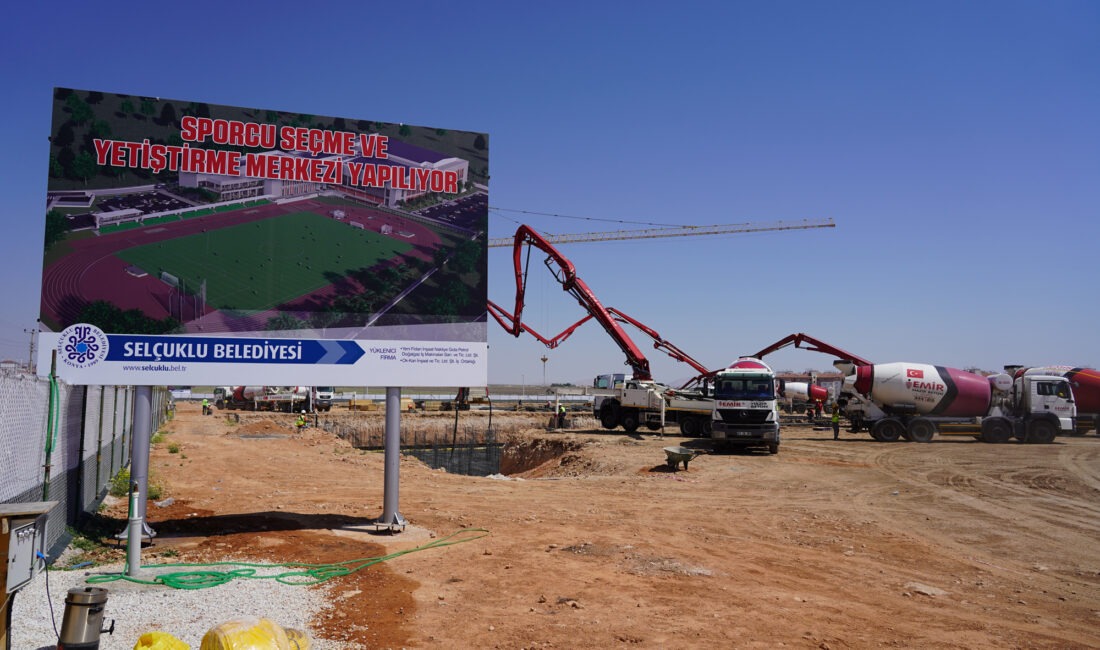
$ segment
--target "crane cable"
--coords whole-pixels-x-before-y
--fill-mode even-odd
[[[230,570],[195,570],[171,572],[158,575],[149,581],[120,573],[111,573],[91,576],[85,581],[92,584],[108,583],[121,580],[144,585],[162,585],[176,589],[195,590],[209,588],[225,584],[235,579],[270,579],[280,583],[295,586],[308,586],[320,584],[334,578],[352,574],[373,565],[415,552],[472,541],[490,535],[489,530],[481,528],[465,528],[423,545],[377,557],[360,558],[327,564],[294,563],[268,564],[242,562],[178,563],[143,565],[142,569],[159,569],[177,567],[195,568],[202,567],[241,567]],[[259,569],[283,568],[291,570],[275,574],[258,574]]]

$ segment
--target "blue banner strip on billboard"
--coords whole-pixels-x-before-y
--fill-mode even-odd
[[[108,334],[109,348],[106,361],[140,361],[210,363],[259,363],[315,365],[348,365],[356,363],[364,354],[362,347],[354,341],[274,339],[153,336]]]

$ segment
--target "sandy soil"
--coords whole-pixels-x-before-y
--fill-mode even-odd
[[[145,554],[179,553],[181,560],[247,558],[324,562],[373,556],[417,546],[468,527],[485,528],[488,537],[406,555],[336,580],[334,609],[310,630],[315,636],[345,641],[348,647],[639,648],[866,648],[1100,648],[1100,438],[1062,438],[1055,445],[988,445],[965,439],[890,444],[843,432],[841,440],[805,425],[787,426],[781,453],[715,454],[694,458],[688,471],[669,471],[662,447],[704,441],[590,430],[556,433],[533,427],[519,436],[504,461],[517,470],[547,459],[509,481],[452,475],[405,456],[401,461],[400,511],[410,522],[405,532],[378,534],[368,522],[383,511],[383,455],[359,450],[315,428],[295,435],[290,416],[252,414],[233,425],[220,413],[202,418],[196,406],[181,403],[167,439],[180,447],[174,454],[162,442],[152,453],[151,467],[176,502],[163,508],[148,504],[149,520],[160,535]]]

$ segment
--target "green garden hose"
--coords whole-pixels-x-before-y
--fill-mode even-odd
[[[53,452],[55,439],[60,417],[59,392],[56,375],[51,371],[49,382],[46,442],[44,450],[45,456],[42,501],[49,501],[49,496],[51,465],[51,459]]]
[[[415,552],[476,540],[490,534],[488,530],[480,528],[465,528],[421,546],[376,557],[362,558],[327,564],[290,563],[280,564],[266,564],[241,562],[183,563],[143,565],[141,569],[163,569],[167,567],[241,567],[233,570],[199,570],[171,572],[158,575],[149,581],[117,573],[90,576],[85,582],[96,584],[121,580],[148,585],[163,585],[176,589],[204,589],[224,584],[236,579],[270,579],[287,585],[300,586],[316,585],[337,577],[351,574],[375,564]],[[257,571],[274,568],[292,569],[281,573],[260,575]]]

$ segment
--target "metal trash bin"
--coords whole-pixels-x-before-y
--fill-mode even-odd
[[[108,589],[95,587],[71,588],[65,600],[65,608],[57,648],[61,650],[98,650],[100,645],[100,632],[113,632],[113,623],[110,630],[102,630],[105,607],[108,597]]]

